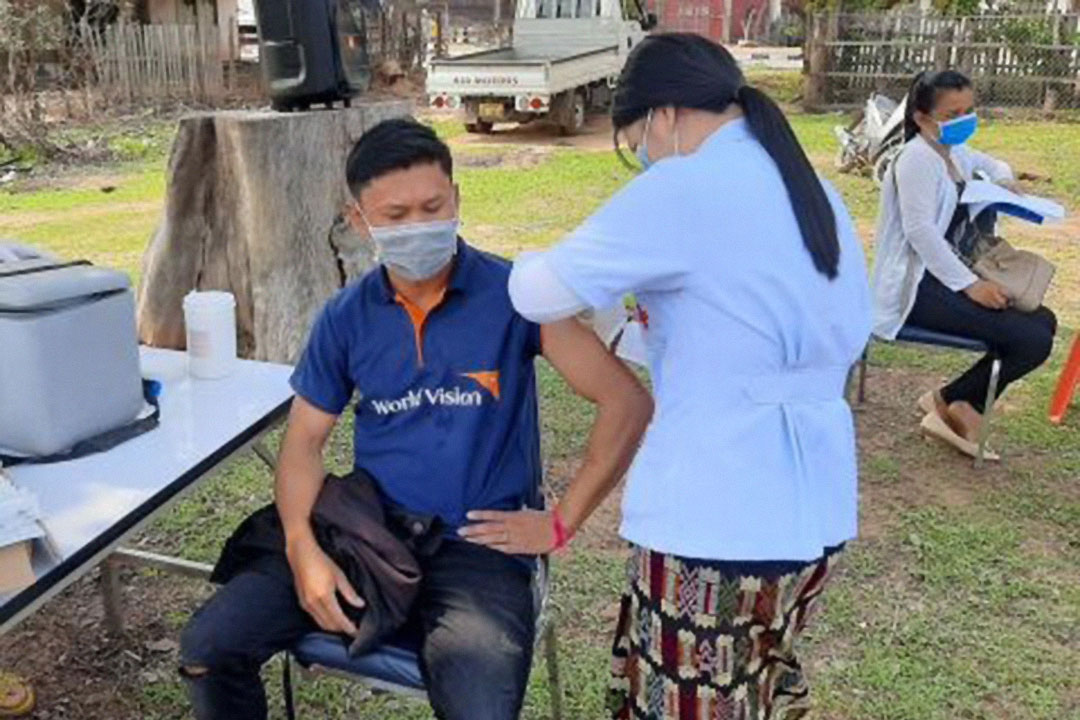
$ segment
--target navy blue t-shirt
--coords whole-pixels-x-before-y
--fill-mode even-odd
[[[518,510],[533,498],[541,476],[534,359],[541,352],[539,327],[515,313],[507,292],[510,262],[460,243],[444,300],[426,314],[395,293],[383,268],[375,269],[331,298],[314,324],[306,350],[290,381],[297,394],[323,411],[339,416],[355,394],[355,466],[370,473],[390,500],[410,510],[440,516],[452,529],[466,524],[465,513],[479,509]]]

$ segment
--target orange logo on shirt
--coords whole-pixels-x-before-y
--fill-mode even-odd
[[[462,376],[475,381],[483,388],[490,392],[496,400],[500,400],[500,392],[499,371],[482,371],[470,373],[463,373]]]

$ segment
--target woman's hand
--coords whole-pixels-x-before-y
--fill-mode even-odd
[[[549,512],[532,510],[510,511],[475,511],[468,513],[468,519],[474,523],[459,530],[459,534],[468,541],[495,549],[508,554],[535,555],[549,553],[555,546],[555,535],[553,514]]]
[[[1000,310],[1006,309],[1009,305],[1010,301],[1003,288],[995,282],[987,280],[978,280],[963,291],[974,302],[989,309]]]
[[[1026,195],[1026,192],[1022,186],[1015,180],[1004,180],[999,182],[996,184],[1018,195]]]

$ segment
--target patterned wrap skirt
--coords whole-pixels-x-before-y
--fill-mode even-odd
[[[843,548],[829,548],[821,559],[811,562],[733,562],[686,559],[633,546],[628,569],[630,590],[624,595],[615,636],[609,707],[614,720],[793,720],[806,714],[809,707],[809,689],[794,651],[795,639],[802,632]]]

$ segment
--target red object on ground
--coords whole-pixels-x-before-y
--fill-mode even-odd
[[[1080,333],[1078,333],[1073,342],[1069,357],[1059,378],[1058,384],[1052,399],[1049,414],[1050,422],[1056,425],[1062,422],[1077,386],[1080,382]]]

